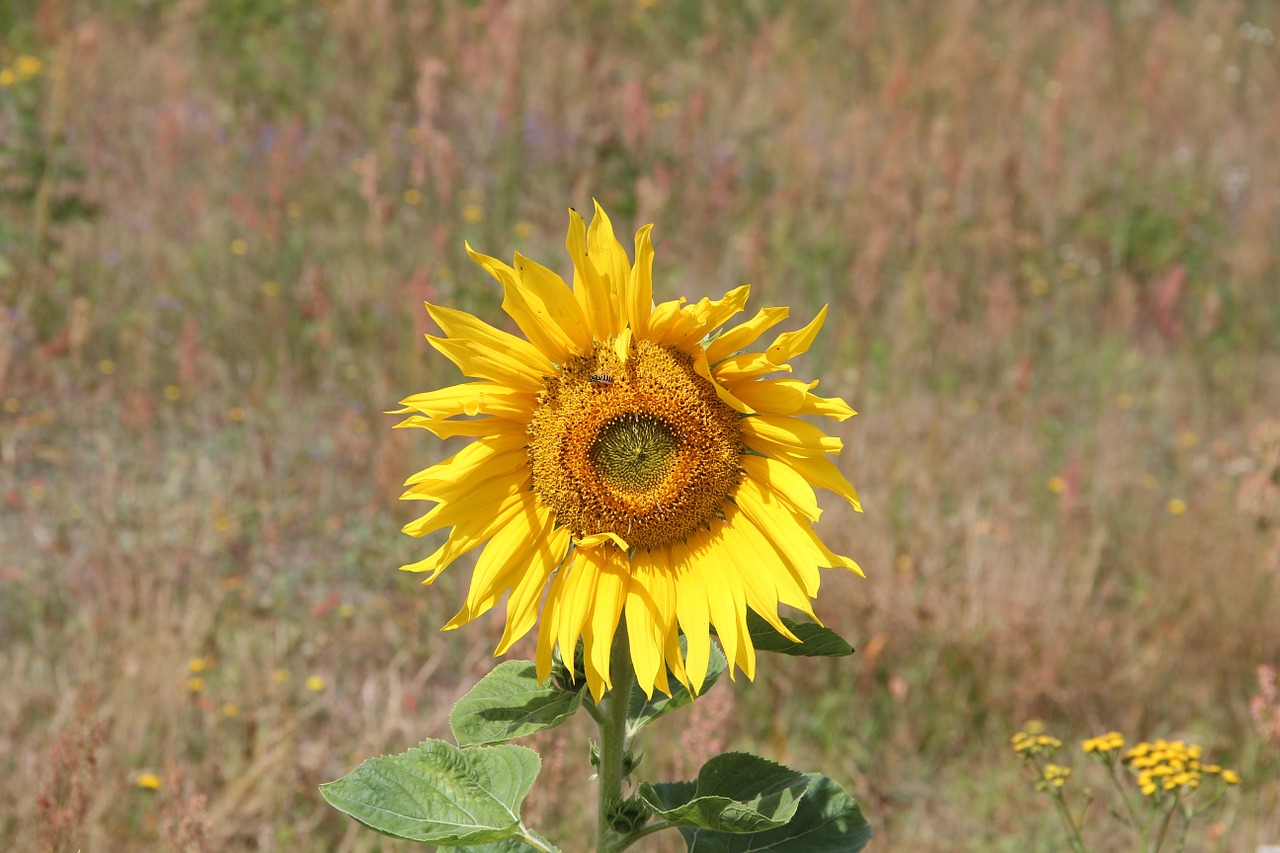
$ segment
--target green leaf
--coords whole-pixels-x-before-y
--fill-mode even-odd
[[[672,695],[668,696],[656,690],[651,698],[647,698],[638,686],[633,686],[628,713],[628,725],[629,735],[633,735],[654,720],[663,715],[693,702],[694,698],[684,686],[673,677],[669,677],[669,683],[672,689]],[[726,670],[727,662],[723,654],[716,645],[712,643],[708,670],[702,689],[704,694]],[[683,651],[685,639],[682,635],[680,639]]]
[[[700,770],[696,781],[658,784],[642,783],[637,792],[654,810],[656,816],[680,827],[715,830],[726,833],[752,833],[785,825],[793,816],[808,783],[805,775],[775,763],[747,753],[726,753],[710,759]]]
[[[811,622],[798,622],[785,617],[779,617],[784,625],[802,641],[797,643],[787,638],[756,613],[748,610],[747,619],[751,640],[757,650],[796,656],[847,656],[854,652],[854,648],[832,630]]]
[[[367,760],[344,778],[320,786],[322,795],[334,807],[375,830],[397,838],[446,846],[483,844],[512,837],[520,831],[519,806],[530,789],[541,765],[535,751],[515,745],[462,749],[440,740],[429,740],[403,754]]]
[[[818,774],[806,774],[807,788],[795,814],[785,826],[749,834],[736,834],[683,827],[679,828],[690,853],[809,853],[856,853],[864,848],[872,837],[872,830],[856,802],[833,780]]]
[[[466,847],[468,853],[527,853],[531,849],[539,849],[525,842],[518,837],[513,837],[504,840]],[[558,849],[539,834],[529,831],[528,834],[539,841],[545,849]]]
[[[582,691],[570,692],[551,685],[543,685],[537,680],[535,663],[528,661],[508,661],[499,665],[478,682],[455,706],[450,716],[451,729],[457,742],[463,746],[504,743],[515,738],[560,725],[581,706]]]

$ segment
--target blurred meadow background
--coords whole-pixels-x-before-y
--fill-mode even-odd
[[[866,581],[829,571],[817,612],[859,650],[839,661],[764,659],[755,684],[725,682],[699,700],[687,726],[654,727],[640,773],[689,779],[703,759],[735,745],[838,779],[863,803],[881,851],[1053,851],[1065,847],[1047,799],[1033,793],[1008,738],[1033,718],[1070,743],[1116,728],[1134,739],[1189,738],[1245,780],[1191,836],[1188,849],[1246,851],[1280,840],[1280,707],[1260,689],[1259,666],[1280,665],[1280,9],[1272,2],[872,0],[795,5],[777,0],[467,3],[357,0],[9,0],[0,10],[0,849],[28,851],[405,851],[324,805],[315,788],[370,756],[446,736],[451,704],[491,667],[501,614],[449,635],[437,630],[460,606],[469,572],[459,565],[428,590],[395,569],[434,548],[397,532],[416,507],[397,503],[401,482],[457,446],[390,429],[399,398],[458,380],[452,365],[426,347],[424,299],[460,307],[501,324],[499,287],[465,257],[462,241],[504,259],[516,250],[563,271],[566,209],[602,201],[622,237],[655,222],[657,298],[715,296],[750,281],[753,304],[791,304],[796,325],[830,302],[828,327],[801,369],[862,413],[833,430],[847,442],[841,463],[865,499],[860,517],[830,499],[819,532],[866,568]],[[588,845],[580,797],[592,798],[582,726],[537,738],[545,759],[529,822],[573,851]],[[1105,812],[1095,806],[1097,850],[1131,850]]]

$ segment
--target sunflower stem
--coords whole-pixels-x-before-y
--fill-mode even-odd
[[[599,790],[596,853],[606,853],[614,850],[613,840],[615,836],[609,818],[614,806],[622,801],[625,756],[629,747],[627,733],[627,718],[630,699],[636,679],[624,622],[616,631],[611,651],[610,673],[613,686],[603,699],[604,707],[599,723],[600,738],[599,759]]]

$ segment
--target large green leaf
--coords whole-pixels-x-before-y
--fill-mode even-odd
[[[805,775],[747,753],[729,753],[716,756],[703,765],[696,781],[656,784],[642,783],[637,792],[654,811],[655,816],[680,827],[714,830],[727,833],[752,833],[785,825],[793,816],[807,786]]]
[[[483,844],[509,838],[521,831],[519,808],[540,769],[540,759],[535,751],[515,745],[462,749],[440,740],[429,740],[403,754],[367,760],[344,778],[320,786],[322,795],[334,807],[375,830],[397,838],[446,846]]]
[[[566,691],[552,685],[543,685],[537,680],[535,663],[528,661],[508,661],[499,665],[479,681],[455,706],[450,717],[450,724],[455,738],[461,746],[503,743],[515,738],[560,725],[580,707],[583,692]]]
[[[872,837],[872,830],[856,802],[833,780],[817,774],[806,774],[807,788],[793,817],[783,827],[747,834],[738,834],[684,827],[679,828],[690,853],[853,853],[861,851]]]
[[[647,698],[638,686],[633,686],[628,713],[628,733],[632,735],[662,715],[694,702],[694,698],[684,686],[672,676],[668,678],[673,693],[669,696],[656,690],[651,698]],[[707,675],[702,687],[702,693],[710,688],[726,670],[727,662],[723,654],[716,645],[712,643]],[[681,636],[680,640],[684,649],[685,638]]]
[[[532,849],[536,850],[540,848],[533,844],[527,843],[519,837],[513,837],[504,840],[466,847],[466,853],[528,853]],[[559,849],[538,833],[526,830],[527,835],[536,840],[542,849],[553,850]]]
[[[752,643],[757,650],[796,656],[847,656],[854,652],[853,647],[832,630],[812,622],[797,622],[785,617],[779,617],[783,623],[801,642],[797,643],[787,638],[756,613],[748,610],[747,621]]]

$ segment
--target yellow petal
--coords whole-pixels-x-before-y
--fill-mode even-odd
[[[489,379],[507,386],[514,390],[537,393],[545,388],[543,377],[551,373],[553,368],[541,372],[508,351],[501,351],[478,346],[470,340],[459,338],[443,338],[427,335],[427,339],[431,346],[450,360],[467,376]],[[540,356],[538,361],[545,361],[545,356]]]
[[[420,472],[410,479],[407,490],[401,495],[400,500],[431,500],[439,502],[450,502],[459,495],[474,488],[476,484],[495,478],[514,478],[527,463],[527,454],[521,446],[511,452],[490,455],[472,454],[461,461],[462,452],[449,460]],[[464,450],[479,446],[482,450],[489,446],[475,441]]]
[[[554,274],[549,278],[531,274],[526,278],[521,269],[533,263],[517,254],[515,258],[517,268],[513,268],[494,258],[475,252],[468,244],[464,244],[468,255],[502,284],[504,296],[502,308],[510,316],[532,344],[555,362],[563,363],[574,351],[574,342],[569,332],[561,325],[561,321],[572,324],[576,312],[578,325],[583,326],[581,314],[567,285]]]
[[[525,425],[505,419],[487,417],[465,420],[438,419],[419,415],[412,415],[392,427],[395,428],[420,428],[431,432],[439,438],[466,437],[495,437],[505,435],[527,435]]]
[[[699,319],[693,314],[682,309],[687,300],[680,298],[656,305],[650,317],[649,328],[649,338],[668,345],[673,339],[685,337],[688,332],[696,328]]]
[[[703,582],[701,572],[693,571],[688,547],[682,541],[671,545],[670,568],[674,577],[677,597],[676,612],[679,626],[686,639],[685,667],[689,682],[695,693],[700,692],[707,674],[710,658],[710,636],[707,588]]]
[[[763,353],[745,353],[721,359],[714,367],[713,374],[724,387],[731,389],[769,373],[782,371],[791,372],[791,366],[784,364],[776,364]]]
[[[588,241],[585,224],[579,214],[570,209],[570,224],[566,240],[566,247],[574,266],[573,292],[593,337],[600,340],[608,340],[615,332],[615,314],[607,282],[603,280],[588,253]]]
[[[635,262],[631,269],[631,274],[626,291],[627,321],[636,334],[643,338],[648,336],[650,315],[653,310],[652,291],[652,269],[654,257],[654,251],[651,240],[652,225],[645,225],[635,234]]]
[[[817,595],[820,577],[815,564],[810,564],[802,568],[796,567],[744,510],[739,513],[736,525],[751,554],[761,555],[757,561],[769,571],[777,594],[777,601],[799,610],[815,619],[810,599]],[[802,523],[802,519],[794,518],[795,523]]]
[[[609,217],[598,202],[593,199],[594,211],[593,218],[587,232],[587,249],[591,263],[596,267],[602,282],[607,287],[613,324],[609,331],[609,336],[617,334],[625,322],[627,301],[626,290],[631,274],[631,265],[623,247],[616,238]]]
[[[457,506],[468,502],[466,496],[451,504],[440,504],[419,522],[438,514],[435,527],[453,523],[454,527],[444,545],[428,558],[401,567],[402,571],[429,573],[422,583],[427,584],[434,582],[441,572],[459,556],[492,537],[506,525],[510,524],[524,502],[525,496],[522,492],[506,493],[499,499],[490,501],[488,511],[483,515],[467,515],[461,523],[451,520],[457,517]],[[495,490],[484,497],[493,498],[498,494]]]
[[[639,687],[651,698],[654,686],[664,672],[664,649],[670,632],[676,597],[665,553],[661,550],[638,550],[631,561],[631,578],[625,606],[628,643]]]
[[[559,570],[554,573],[546,598],[541,619],[538,624],[538,636],[536,656],[536,672],[539,682],[544,682],[550,677],[553,661],[553,652],[562,612],[563,591],[570,566],[562,564]],[[569,650],[568,669],[573,670],[573,650]]]
[[[604,545],[613,545],[625,552],[631,547],[619,536],[612,532],[602,532],[584,536],[574,542],[577,547],[583,549],[594,549]]]
[[[827,315],[828,306],[824,306],[813,320],[801,330],[780,334],[767,350],[766,355],[777,364],[785,363],[794,357],[807,351],[812,344],[823,324]]]
[[[400,402],[405,408],[391,413],[406,414],[410,411],[415,411],[432,418],[446,418],[459,415],[474,416],[482,414],[521,420],[527,422],[536,401],[536,393],[511,388],[505,385],[489,382],[469,382],[411,396]]]
[[[771,455],[770,450],[794,455],[813,456],[824,454],[838,453],[844,445],[839,438],[827,435],[818,428],[808,423],[792,417],[759,415],[742,419],[740,424],[743,436],[749,446]]]
[[[536,622],[538,605],[545,587],[553,572],[561,567],[570,549],[570,533],[566,528],[554,528],[554,518],[548,517],[544,535],[538,539],[527,570],[522,574],[510,593],[507,604],[508,613],[504,632],[496,650],[495,655],[505,654],[513,644],[526,635]]]
[[[810,524],[802,517],[792,513],[773,495],[765,491],[749,479],[744,479],[735,496],[735,502],[787,565],[808,597],[814,596],[818,590],[820,579],[817,569],[822,556],[813,550],[810,537],[805,533]]]
[[[475,616],[488,610],[511,584],[503,584],[512,569],[525,569],[530,554],[534,549],[537,537],[543,533],[546,521],[538,512],[538,500],[532,491],[518,494],[516,509],[501,526],[497,527],[476,562],[466,599],[465,609]]]
[[[520,281],[519,289],[524,300],[539,317],[545,317],[547,323],[553,326],[557,337],[562,335],[566,346],[572,353],[585,353],[591,350],[592,341],[591,332],[581,308],[569,287],[558,274],[546,267],[517,253],[515,259]]]
[[[731,505],[725,508],[725,522],[720,534],[726,561],[732,565],[742,584],[746,604],[780,633],[794,641],[799,641],[778,617],[777,610],[779,597],[776,579],[781,577],[790,580],[789,575],[771,548],[760,550],[748,531],[740,509]],[[744,633],[744,642],[751,643],[749,635]]]
[[[855,488],[830,459],[820,456],[802,456],[779,450],[762,444],[761,449],[768,455],[794,468],[812,485],[829,490],[846,499],[856,511],[862,512],[862,508]]]
[[[601,549],[597,554],[596,583],[589,614],[584,626],[584,667],[593,697],[598,704],[607,690],[612,688],[610,660],[614,636],[626,600],[630,577],[626,554],[616,549]]]
[[[455,499],[438,505],[425,515],[405,525],[402,529],[408,535],[418,537],[445,527],[474,524],[477,519],[491,518],[494,506],[506,503],[512,496],[529,488],[532,476],[527,473],[518,478],[500,476],[480,483],[468,484],[468,488],[459,490]]]
[[[693,366],[696,373],[709,382],[720,400],[738,412],[745,414],[753,414],[755,410],[738,398],[720,383],[712,373],[705,352],[701,347],[695,344],[693,348],[694,354]]]
[[[745,600],[740,578],[733,566],[726,563],[719,535],[724,522],[715,522],[712,531],[700,531],[689,539],[689,562],[690,574],[700,577],[702,589],[707,590],[707,603],[710,622],[715,628],[726,657],[733,663],[742,659],[741,643],[751,644],[739,627],[745,623]]]
[[[458,483],[472,479],[473,475],[495,458],[523,448],[527,440],[527,436],[523,438],[513,435],[504,435],[491,438],[484,438],[470,443],[453,456],[413,475],[405,482],[404,486],[411,486],[431,481],[452,482]]]
[[[804,406],[808,390],[818,384],[816,380],[810,383],[792,379],[776,379],[740,382],[733,385],[732,392],[759,413],[770,415],[797,415]]]
[[[742,285],[730,291],[718,300],[703,298],[696,304],[682,307],[678,316],[668,316],[665,312],[660,318],[656,309],[650,325],[650,333],[652,337],[667,345],[686,348],[700,340],[744,308],[750,292],[750,285]]]
[[[748,478],[752,482],[776,495],[794,511],[815,522],[822,515],[815,493],[803,476],[791,466],[773,458],[745,454],[739,459]]]
[[[524,363],[525,369],[539,378],[552,372],[554,366],[545,354],[528,341],[498,329],[464,311],[426,303],[428,313],[450,340],[467,341],[474,349],[489,351]]]
[[[576,645],[591,609],[598,572],[599,561],[595,556],[598,549],[584,550],[575,548],[567,569],[567,578],[559,601],[558,632],[556,638],[562,657],[569,662],[573,661]]]
[[[629,327],[625,327],[613,340],[613,349],[620,362],[625,364],[628,360],[631,354],[633,335],[633,330]]]
[[[761,334],[784,319],[789,315],[789,309],[785,307],[767,307],[759,310],[752,319],[728,330],[707,344],[707,356],[713,364],[744,349],[758,339]]]

